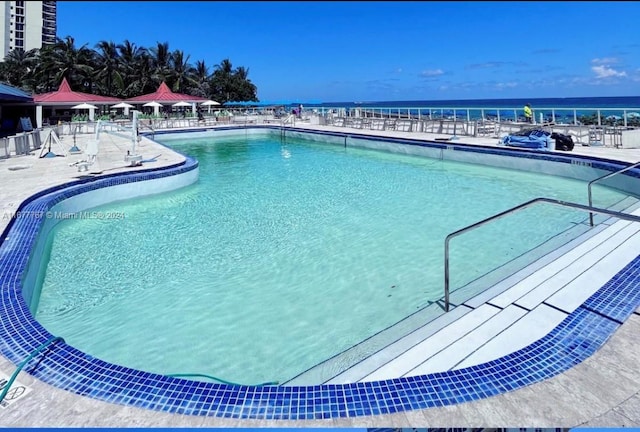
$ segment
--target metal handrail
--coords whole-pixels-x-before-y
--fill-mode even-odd
[[[449,243],[452,238],[492,221],[503,217],[509,214],[530,206],[541,202],[593,212],[605,214],[633,222],[640,222],[640,216],[633,215],[605,209],[569,202],[557,200],[549,198],[539,197],[499,213],[468,226],[449,234],[445,239],[444,262],[445,283],[444,287],[445,307],[445,311],[449,312]]]
[[[151,122],[147,125],[142,122],[138,121],[138,131],[139,133],[140,129],[147,129],[151,131],[152,140],[153,138],[154,140],[156,131],[155,129],[152,122]],[[133,123],[132,126],[133,128]]]
[[[592,180],[588,184],[588,205],[592,207],[592,186],[595,182],[609,178],[634,168],[640,166],[640,162],[636,162],[638,163],[633,164],[615,172],[606,174],[602,176]],[[591,211],[589,215],[590,222],[590,226],[594,226],[593,218],[593,214]]]

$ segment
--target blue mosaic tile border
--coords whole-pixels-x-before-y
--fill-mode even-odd
[[[75,393],[112,403],[182,414],[249,419],[291,420],[322,419],[386,414],[455,404],[496,395],[547,379],[572,367],[593,354],[640,304],[640,256],[638,256],[545,337],[518,351],[483,364],[453,371],[373,382],[338,385],[250,387],[197,382],[140,371],[104,362],[61,342],[54,344],[38,360],[25,369],[44,382]],[[33,350],[52,336],[32,316],[21,294],[21,280],[42,222],[41,218],[26,216],[14,219],[1,238],[0,255],[0,352],[16,364],[28,356]],[[120,174],[54,187],[30,197],[20,208],[26,212],[45,211],[65,198],[96,188],[157,178],[182,173],[197,167],[197,162],[188,157],[186,162],[169,168]]]

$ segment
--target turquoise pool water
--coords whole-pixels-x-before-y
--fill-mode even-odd
[[[49,251],[36,318],[50,331],[85,352],[110,362],[159,373],[203,373],[246,384],[275,380],[284,381],[398,321],[443,296],[443,245],[446,234],[537,196],[586,203],[586,183],[537,174],[290,140],[283,144],[277,138],[263,137],[222,139],[185,139],[166,141],[168,145],[199,159],[200,182],[173,193],[111,204],[98,210],[125,213],[125,219],[79,219],[60,222],[49,239]],[[451,256],[452,288],[459,287],[552,238],[571,237],[586,214],[540,205],[453,240]],[[599,186],[594,189],[595,206],[607,207],[625,196]]]

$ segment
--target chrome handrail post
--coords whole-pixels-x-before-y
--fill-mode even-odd
[[[558,200],[549,198],[539,197],[526,202],[489,217],[460,229],[447,235],[445,239],[445,285],[444,289],[445,299],[445,311],[449,311],[450,304],[449,299],[449,241],[454,237],[476,228],[487,223],[501,218],[509,214],[541,202],[597,213],[605,214],[625,220],[633,222],[640,222],[640,216],[633,215],[606,209],[599,208],[576,203]],[[626,168],[631,170],[631,167]]]
[[[448,235],[445,240],[444,263],[444,290],[445,308],[445,312],[449,312],[449,292],[450,294],[449,279],[450,276],[449,271],[449,241],[450,239]]]
[[[614,176],[621,173],[625,172],[634,168],[640,166],[640,162],[636,162],[636,163],[614,172],[606,174],[602,176],[592,180],[588,184],[588,204],[591,208],[592,204],[592,185],[597,182]],[[594,213],[590,212],[590,226],[593,226],[593,214]]]

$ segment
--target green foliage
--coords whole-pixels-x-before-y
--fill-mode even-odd
[[[248,78],[248,70],[243,67],[233,68],[229,59],[225,59],[220,64],[216,66],[215,70],[209,79],[209,86],[211,94],[211,98],[223,104],[228,102],[257,101],[257,88]]]
[[[58,38],[55,44],[25,52],[19,49],[11,50],[0,65],[0,81],[33,93],[46,93],[57,89],[65,76],[73,90],[125,99],[155,91],[163,81],[175,92],[208,98],[223,103],[230,101],[257,101],[257,88],[248,77],[248,69],[244,67],[233,68],[229,59],[225,59],[210,72],[204,61],[196,61],[195,66],[189,63],[190,56],[180,50],[171,50],[167,42],[157,44],[151,48],[139,47],[126,39],[121,45],[110,41],[100,41],[93,50],[86,46],[76,47],[74,38],[67,35],[64,39]]]
[[[89,118],[88,114],[74,114],[71,119],[72,122],[85,122],[89,120]]]

